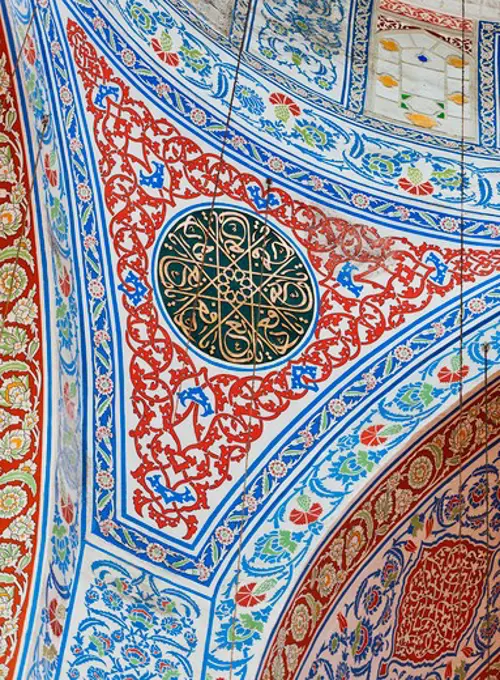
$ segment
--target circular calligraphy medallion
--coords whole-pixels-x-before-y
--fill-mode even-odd
[[[215,361],[244,367],[265,366],[286,358],[295,353],[311,332],[315,314],[315,299],[313,278],[305,262],[291,242],[258,216],[247,214],[235,208],[214,208],[210,220],[210,208],[198,209],[184,216],[168,229],[160,245],[156,271],[160,297],[168,319],[176,331],[195,349]]]

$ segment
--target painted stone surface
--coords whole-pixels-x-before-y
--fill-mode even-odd
[[[40,145],[39,180],[32,190],[33,238],[47,254],[46,265],[32,264],[22,296],[37,296],[46,327],[26,326],[26,343],[40,342],[30,375],[46,365],[51,408],[29,435],[47,466],[33,518],[39,547],[25,566],[26,584],[1,676],[34,680],[65,678],[126,680],[379,677],[441,680],[485,677],[486,658],[498,665],[498,593],[492,583],[498,567],[497,372],[500,364],[498,182],[495,16],[478,21],[475,5],[464,18],[452,8],[390,0],[345,3],[260,0],[252,4],[245,43],[241,45],[247,2],[237,1],[228,34],[218,33],[194,7],[178,0],[39,0],[33,22],[29,0],[10,0],[2,10],[10,64],[18,58],[18,135],[32,164]],[[484,400],[485,342],[489,342],[489,407]],[[15,157],[3,154],[7,193]],[[15,351],[24,341],[16,331],[4,341]]]
[[[492,448],[485,464],[484,452],[487,433],[498,419],[497,406],[490,411],[492,420],[484,421],[484,396],[480,392],[470,401],[466,419],[458,412],[435,428],[350,513],[350,519],[339,524],[321,548],[320,555],[308,566],[299,586],[287,604],[266,659],[261,677],[287,677],[287,671],[303,678],[336,677],[365,674],[369,677],[414,677],[414,673],[437,678],[472,677],[484,661],[484,653],[498,631],[496,595],[488,601],[487,578],[498,570],[499,515],[498,510],[498,446]],[[497,383],[490,391],[493,403],[497,405],[499,388]],[[457,493],[457,474],[462,480],[462,494]],[[474,459],[463,470],[464,456]],[[487,516],[485,511],[491,504],[492,514]]]
[[[4,26],[0,27],[0,342],[0,677],[6,677],[20,652],[22,633],[32,592],[38,537],[37,525],[41,522],[41,490],[45,457],[42,445],[46,414],[44,406],[45,378],[42,367],[44,336],[42,329],[42,318],[40,286],[40,263],[34,217],[29,198],[31,182],[29,162],[22,134],[22,115],[12,75],[12,58],[8,53]]]

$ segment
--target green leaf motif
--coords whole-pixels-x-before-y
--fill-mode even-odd
[[[291,536],[291,532],[287,530],[279,530],[279,545],[288,552],[292,554],[297,550],[298,544],[297,542],[293,540]]]
[[[173,41],[171,37],[168,33],[167,31],[163,30],[160,36],[159,41],[163,51],[168,52],[172,51]]]
[[[417,535],[420,529],[422,529],[423,525],[423,524],[420,520],[418,515],[416,515],[411,519],[410,524],[413,536]]]
[[[256,621],[251,614],[245,613],[240,616],[240,621],[242,625],[249,630],[261,632],[263,631],[263,623],[260,621]]]
[[[273,578],[269,578],[261,582],[254,592],[255,595],[261,595],[267,593],[275,587],[277,583],[277,579]]]
[[[309,496],[305,495],[302,495],[297,498],[297,502],[300,508],[305,511],[307,512],[310,508],[311,504],[311,500]]]

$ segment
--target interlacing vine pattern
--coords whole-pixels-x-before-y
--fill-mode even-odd
[[[156,119],[146,105],[130,96],[129,89],[97,53],[81,28],[70,20],[67,33],[85,90],[87,107],[94,120],[94,136],[101,156],[99,167],[105,186],[106,205],[111,215],[110,230],[117,258],[117,273],[123,292],[122,303],[127,314],[127,342],[133,354],[130,371],[137,422],[131,433],[141,462],[133,474],[140,487],[134,492],[134,505],[159,527],[184,525],[186,538],[195,535],[199,524],[195,510],[209,507],[208,492],[221,486],[230,474],[231,465],[243,459],[248,439],[255,442],[261,435],[266,422],[277,418],[295,401],[305,396],[312,385],[326,382],[334,370],[357,357],[362,347],[373,343],[436,300],[451,292],[459,283],[460,251],[424,244],[415,247],[407,238],[381,236],[374,228],[329,217],[319,208],[294,200],[281,188],[272,188],[269,201],[269,219],[284,227],[305,251],[320,287],[319,317],[313,338],[294,361],[258,376],[207,373],[206,368],[199,368],[181,345],[173,342],[156,306],[149,277],[152,247],[177,202],[212,196],[220,161],[217,155],[203,152],[197,143],[183,136],[166,118]],[[224,161],[221,168],[218,195],[262,214],[265,205],[263,184],[255,177]],[[499,270],[500,253],[468,249],[465,258],[465,275],[470,282]],[[174,409],[175,394],[189,389],[202,391],[212,406],[213,415],[190,398],[182,408]],[[297,387],[291,386],[294,365],[314,376]],[[186,444],[179,434],[189,421],[195,440]],[[96,386],[102,391],[109,389],[109,375],[96,376]],[[147,480],[154,472],[156,490]]]
[[[0,26],[0,164],[0,677],[6,678],[16,661],[20,637],[28,603],[36,544],[36,524],[39,518],[39,490],[41,470],[41,434],[43,426],[43,385],[41,344],[42,338],[40,309],[39,268],[32,213],[29,202],[30,181],[22,135],[19,109],[12,77],[12,62],[7,53],[4,28]]]
[[[498,500],[498,432],[492,431],[500,422],[500,384],[497,378],[490,391],[491,407],[487,417],[491,443],[497,447],[496,463],[486,468],[479,457],[484,450],[485,414],[482,408],[483,396],[480,391],[465,403],[465,419],[456,412],[440,423],[404,457],[403,462],[385,474],[369,495],[361,500],[330,534],[306,570],[284,608],[259,675],[264,680],[282,680],[302,667],[311,680],[319,672],[338,674],[349,678],[351,673],[393,677],[390,673],[391,663],[410,662],[419,665],[439,659],[443,667],[430,666],[434,678],[468,677],[463,670],[481,661],[489,637],[499,624],[485,619],[485,606],[476,607],[484,595],[487,570],[499,571],[495,557],[487,550],[498,551],[500,534],[500,506]],[[351,592],[362,594],[345,610],[338,602],[344,587],[357,572],[367,566],[370,570],[366,585]],[[415,585],[415,581],[431,578],[434,563],[440,563],[440,576],[434,575],[434,586],[442,592],[436,596],[422,583]],[[455,478],[474,461],[464,481],[464,502],[461,506]],[[385,544],[386,555],[375,572],[369,562],[376,548]],[[326,645],[319,644],[316,659],[313,653],[315,636],[323,630],[334,634]],[[494,506],[494,521],[487,525],[485,512],[488,485]],[[440,611],[429,621],[425,617],[433,597],[439,599]],[[454,655],[460,642],[463,667],[453,672]],[[406,516],[406,522],[400,538],[394,541],[391,533]],[[463,635],[474,617],[476,629],[465,642]],[[465,573],[467,578],[461,593],[457,592],[457,580]],[[468,558],[457,569],[455,551]],[[456,537],[460,515],[464,532],[462,539]],[[367,617],[362,614],[363,593],[367,594]],[[438,636],[432,632],[437,620],[442,622]],[[445,479],[447,483],[445,492],[436,493]],[[421,503],[426,498],[431,510],[423,510]],[[404,672],[396,677],[411,678]]]

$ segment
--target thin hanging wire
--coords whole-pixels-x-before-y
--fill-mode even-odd
[[[29,227],[31,211],[31,197],[35,185],[39,163],[41,156],[43,145],[43,140],[49,121],[49,116],[45,115],[42,119],[42,127],[37,149],[37,154],[35,160],[32,177],[27,196],[27,207],[23,222],[20,236],[18,238],[16,253],[10,277],[7,295],[0,317],[0,339],[3,335],[6,319],[6,311],[11,302],[14,288],[14,283],[16,274],[19,267],[21,249]]]
[[[460,270],[459,293],[459,369],[460,373],[459,390],[459,428],[461,432],[463,423],[464,381],[464,283],[465,253],[464,215],[465,193],[465,67],[466,63],[465,42],[465,30],[466,0],[461,0],[461,62],[461,134],[460,157]],[[459,449],[459,526],[458,530],[459,542],[462,538],[463,520],[463,447],[461,442]]]
[[[245,505],[247,493],[249,462],[251,447],[251,438],[252,416],[255,400],[255,386],[257,359],[257,349],[258,327],[260,320],[262,301],[262,284],[264,257],[261,254],[260,263],[260,274],[259,278],[260,284],[256,313],[253,314],[254,320],[252,329],[253,353],[252,384],[252,395],[251,399],[245,456],[245,461],[241,499],[242,515],[238,540],[238,547],[236,565],[236,580],[235,584],[232,623],[230,629],[232,637],[230,655],[230,667],[229,680],[233,680],[233,671],[234,655],[236,639],[235,633],[238,603],[237,602],[241,572],[241,559],[243,543],[243,536],[246,522],[245,509]],[[268,223],[270,197],[272,185],[272,181],[269,177],[266,181],[266,200],[264,218],[264,231]]]
[[[486,616],[487,630],[491,622],[491,591],[490,576],[491,566],[490,562],[491,558],[490,533],[490,489],[489,476],[490,472],[489,447],[489,429],[488,425],[489,413],[489,369],[488,354],[490,347],[489,343],[485,342],[482,346],[484,357],[484,366],[483,370],[484,376],[484,438],[485,436],[484,446],[485,469],[486,519],[486,540],[487,556],[485,580],[486,580]],[[491,655],[491,638],[487,637],[487,678],[490,679]]]
[[[243,54],[247,36],[251,12],[253,5],[253,0],[249,0],[247,8],[241,40],[239,45],[227,116],[219,158],[207,225],[203,232],[203,247],[200,261],[196,262],[196,269],[198,280],[197,290],[193,301],[190,332],[186,334],[187,338],[185,348],[188,355],[193,341],[194,331],[196,324],[196,315],[203,284],[203,273],[208,247],[208,236],[214,217],[215,206],[220,183],[223,165],[228,142],[238,82],[240,73]],[[183,381],[177,385],[175,392],[176,397],[171,421],[175,422],[179,401],[179,391]],[[216,248],[219,244],[219,222],[216,218],[215,225],[215,238]]]
[[[16,57],[13,67],[12,73],[12,77],[15,77],[19,66],[21,57],[26,44],[27,39],[33,24],[36,13],[37,7],[36,3],[33,7],[29,21],[19,50]]]

